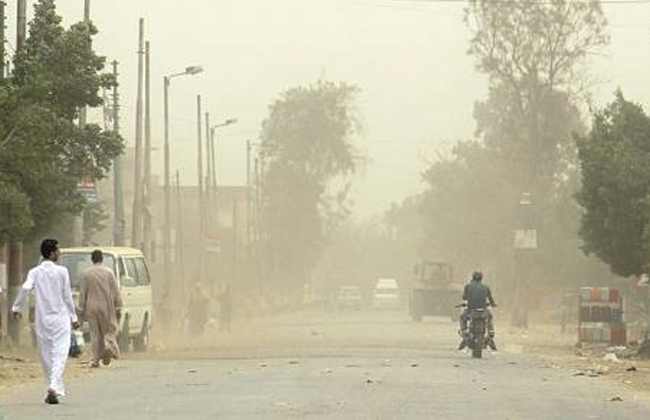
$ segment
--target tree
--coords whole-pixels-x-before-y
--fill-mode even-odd
[[[550,180],[556,175],[554,163],[558,158],[558,143],[563,137],[556,136],[552,115],[559,100],[565,104],[560,109],[570,108],[577,93],[573,86],[584,87],[584,67],[591,55],[600,52],[610,41],[605,29],[606,21],[599,1],[581,2],[571,2],[563,0],[553,0],[549,2],[534,2],[522,0],[495,3],[488,0],[471,0],[465,16],[466,22],[473,34],[469,51],[477,60],[477,69],[488,75],[493,97],[501,97],[500,101],[507,104],[505,111],[509,116],[506,122],[515,133],[516,144],[509,144],[519,149],[516,159],[522,163],[516,176],[522,185],[533,189],[538,198],[545,198],[551,186]]]
[[[547,238],[551,238],[549,224],[555,223],[554,215],[558,197],[558,186],[567,182],[572,150],[570,131],[579,128],[579,114],[576,106],[583,97],[585,87],[589,85],[583,70],[591,55],[599,52],[610,42],[606,30],[606,21],[599,1],[571,2],[564,0],[553,0],[546,2],[533,2],[525,0],[494,2],[487,0],[472,0],[466,10],[466,24],[473,33],[469,53],[475,57],[477,69],[489,76],[490,96],[485,106],[493,112],[477,107],[478,116],[492,120],[486,131],[479,125],[487,145],[507,157],[511,183],[517,186],[519,191],[532,190],[534,227]],[[535,265],[539,263],[539,256],[519,252],[514,277],[518,279],[514,324],[523,326],[527,324],[526,303],[527,283],[535,274]],[[520,227],[513,224],[509,230]],[[548,242],[545,246],[557,246]]]
[[[650,263],[650,118],[639,105],[626,100],[619,90],[613,102],[593,115],[592,127],[588,135],[579,137],[578,141],[582,186],[577,197],[583,211],[580,234],[584,242],[584,252],[593,253],[610,266],[613,272],[621,276],[640,275],[649,271]]]
[[[320,81],[313,85],[290,89],[270,106],[270,114],[262,128],[263,151],[269,159],[268,169],[264,175],[264,201],[263,214],[266,239],[267,265],[273,268],[277,281],[283,280],[286,285],[298,285],[315,265],[328,235],[339,221],[347,217],[347,194],[349,187],[349,177],[358,167],[358,157],[352,144],[352,137],[361,129],[353,106],[359,89],[348,84]]]
[[[34,19],[30,22],[29,33],[25,46],[15,57],[15,72],[9,83],[0,86],[0,138],[8,138],[7,144],[0,151],[0,181],[27,197],[31,229],[24,232],[27,238],[34,238],[48,231],[67,213],[80,214],[85,202],[76,189],[79,180],[88,177],[99,180],[106,175],[114,158],[123,151],[122,139],[92,123],[80,129],[75,123],[80,107],[101,105],[100,88],[112,86],[112,78],[102,74],[105,59],[95,54],[92,47],[92,36],[97,33],[92,24],[80,23],[68,29],[63,28],[53,0],[41,0],[35,4]],[[19,241],[25,237],[14,237]]]
[[[90,201],[85,207],[83,213],[83,236],[82,243],[84,246],[99,245],[94,242],[94,236],[106,228],[105,222],[107,221],[109,217],[106,211],[104,203],[100,201]]]

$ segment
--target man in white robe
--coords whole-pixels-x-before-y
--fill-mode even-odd
[[[77,317],[71,293],[69,274],[66,268],[55,264],[61,256],[57,240],[47,239],[41,243],[41,253],[44,259],[40,265],[30,270],[13,306],[12,311],[15,318],[19,318],[21,313],[26,309],[30,290],[35,290],[35,330],[39,354],[47,383],[47,393],[46,404],[58,404],[58,397],[65,395],[63,378],[71,341],[71,326],[77,326]]]

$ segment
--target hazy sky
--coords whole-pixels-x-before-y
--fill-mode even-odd
[[[474,135],[473,102],[486,94],[485,78],[475,72],[472,58],[466,55],[469,36],[462,21],[464,4],[388,0],[148,0],[92,0],[92,17],[100,31],[96,41],[98,52],[120,62],[123,134],[131,142],[134,136],[138,17],[145,17],[147,38],[152,43],[153,134],[155,146],[162,146],[162,76],[199,63],[207,71],[197,77],[174,79],[172,86],[172,166],[181,170],[183,184],[196,183],[196,93],[201,93],[214,123],[229,117],[239,118],[239,124],[219,132],[219,176],[222,184],[243,184],[245,177],[245,139],[256,140],[269,104],[285,89],[324,77],[358,84],[362,91],[358,107],[366,127],[358,146],[370,158],[364,173],[359,175],[354,193],[356,218],[366,218],[384,211],[388,205],[422,189],[419,176],[428,161],[435,159],[437,150],[448,150],[453,142]],[[619,85],[628,97],[648,105],[650,97],[650,4],[607,4],[612,44],[607,55],[596,59],[593,75],[603,82],[593,88],[596,104],[604,104]],[[57,0],[67,25],[82,18],[84,0]],[[15,0],[9,0],[9,34],[13,37],[15,22]],[[154,170],[159,174],[162,167],[162,152],[154,154]],[[28,0],[30,13],[33,1]]]

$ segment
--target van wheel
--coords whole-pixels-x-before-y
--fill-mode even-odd
[[[138,352],[143,352],[147,351],[149,343],[150,330],[149,313],[145,313],[145,317],[144,318],[142,327],[140,332],[138,336],[134,341],[134,350]]]
[[[126,313],[124,316],[124,320],[121,331],[118,335],[117,340],[119,349],[121,353],[128,353],[130,345],[130,333],[129,328],[130,314]]]

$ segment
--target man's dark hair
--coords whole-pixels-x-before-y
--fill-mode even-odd
[[[101,250],[94,250],[91,255],[91,259],[94,264],[98,264],[103,262],[103,254]]]
[[[40,249],[41,254],[44,258],[49,260],[51,258],[51,254],[57,250],[59,246],[59,242],[57,240],[53,239],[46,239],[42,241]]]

